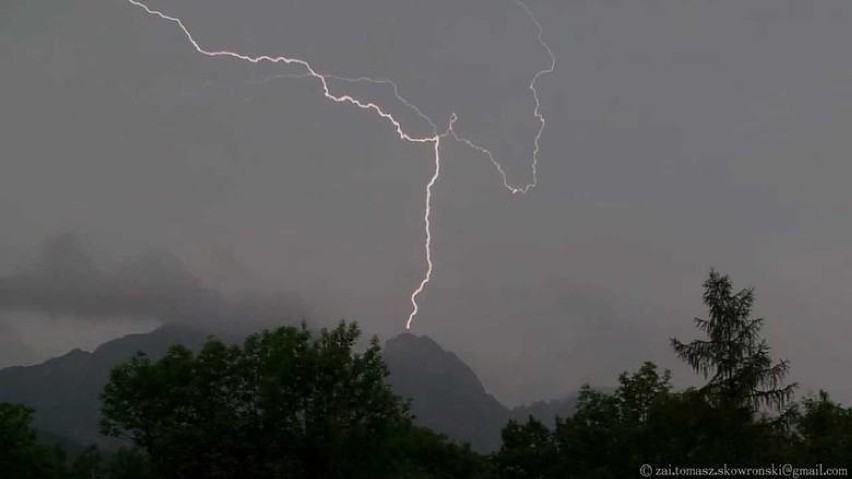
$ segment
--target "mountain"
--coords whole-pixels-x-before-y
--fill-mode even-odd
[[[390,381],[396,393],[406,399],[411,400],[411,409],[418,424],[442,433],[459,442],[470,443],[473,448],[482,451],[493,451],[500,447],[501,431],[509,420],[525,421],[531,416],[551,426],[556,416],[564,417],[573,413],[576,405],[576,398],[572,396],[562,399],[536,402],[532,404],[509,409],[488,393],[472,369],[453,353],[442,349],[438,343],[428,337],[403,334],[386,342],[383,354],[391,374]]]
[[[445,350],[429,337],[403,334],[386,342],[383,353],[391,374],[390,382],[396,393],[410,401],[416,423],[446,435],[455,441],[470,443],[475,450],[492,451],[499,447],[501,430],[510,419],[525,420],[530,414],[551,425],[554,415],[569,415],[575,405],[571,399],[538,403],[514,409],[508,408],[487,392],[473,370],[453,353]],[[34,425],[44,436],[61,438],[60,442],[109,446],[113,442],[98,433],[100,410],[99,396],[113,366],[140,351],[154,358],[162,356],[172,344],[182,344],[193,349],[199,348],[207,336],[204,332],[180,326],[168,325],[146,334],[134,334],[105,343],[92,352],[75,350],[37,365],[22,367],[12,367],[0,370],[0,401],[24,403],[35,409]]]
[[[11,367],[0,370],[0,401],[16,402],[26,404],[35,410],[34,427],[47,435],[59,436],[81,444],[95,443],[105,445],[110,442],[97,432],[100,413],[100,392],[108,380],[110,370],[114,365],[140,351],[155,357],[163,355],[171,344],[179,343],[191,347],[199,347],[207,335],[188,328],[168,325],[146,334],[134,334],[105,343],[92,352],[86,352],[76,349],[62,356],[56,357],[38,365]]]
[[[494,450],[500,445],[500,431],[509,419],[509,410],[487,392],[473,371],[453,353],[445,351],[434,341],[428,337],[403,334],[386,342],[383,353],[391,374],[390,381],[397,394],[412,401],[411,408],[419,424],[444,434],[460,442],[468,442],[478,450]]]

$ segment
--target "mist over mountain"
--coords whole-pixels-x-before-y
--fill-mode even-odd
[[[152,250],[111,259],[99,254],[79,235],[65,233],[46,239],[33,259],[0,276],[0,331],[8,332],[1,337],[6,347],[0,349],[0,365],[25,364],[38,357],[16,331],[27,328],[26,321],[34,319],[54,318],[56,330],[77,320],[91,326],[122,321],[143,323],[152,322],[178,324],[226,334],[245,333],[257,328],[286,321],[296,323],[307,317],[305,304],[294,294],[250,290],[250,283],[236,289],[222,288],[199,276],[178,257],[166,251]],[[105,335],[115,330],[107,325]],[[250,318],[237,321],[233,318]]]
[[[0,319],[0,366],[14,364],[27,364],[37,358],[37,353],[23,341],[19,334],[2,319]]]

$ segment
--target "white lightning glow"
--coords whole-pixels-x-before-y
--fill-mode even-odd
[[[431,281],[434,265],[432,256],[432,234],[431,221],[433,189],[441,175],[441,159],[440,152],[441,140],[451,135],[456,140],[487,156],[502,178],[504,187],[513,194],[525,194],[538,184],[538,160],[540,149],[540,140],[546,125],[546,120],[542,113],[537,83],[541,76],[555,71],[556,65],[555,55],[545,41],[543,28],[529,7],[519,0],[515,1],[526,13],[538,29],[538,41],[548,54],[551,62],[549,68],[537,72],[529,85],[535,104],[534,115],[540,125],[535,137],[531,164],[532,180],[528,183],[518,186],[511,185],[504,168],[489,149],[457,134],[453,129],[458,117],[454,112],[450,117],[447,128],[443,133],[439,133],[435,122],[400,94],[399,86],[391,80],[368,77],[349,78],[328,74],[320,74],[305,60],[293,57],[265,55],[254,56],[227,50],[211,50],[204,47],[193,36],[182,20],[152,8],[137,0],[126,0],[131,4],[142,9],[149,15],[174,23],[182,32],[191,46],[200,54],[210,57],[225,57],[257,64],[265,62],[302,66],[306,73],[277,75],[267,78],[264,82],[276,78],[312,78],[319,81],[325,98],[338,103],[348,103],[361,109],[371,111],[392,125],[400,139],[414,143],[432,143],[434,147],[434,171],[426,186],[424,214],[426,273],[410,297],[412,310],[405,324],[409,330],[419,310],[417,299]],[[360,100],[349,94],[334,95],[329,84],[333,81],[355,83],[362,82],[391,86],[396,100],[414,112],[431,127],[431,133],[427,136],[415,136],[405,132],[400,121],[376,103]]]
[[[411,294],[410,301],[412,305],[412,309],[406,323],[406,329],[410,329],[411,325],[419,310],[419,305],[417,302],[417,298],[425,289],[427,285],[431,280],[433,270],[432,251],[431,218],[432,196],[434,186],[437,182],[440,176],[441,165],[440,148],[441,138],[445,137],[450,131],[455,120],[455,114],[453,114],[447,132],[443,135],[437,136],[434,146],[435,169],[433,174],[426,186],[426,194],[424,212],[425,236],[425,254],[427,266],[426,272],[419,285]]]
[[[503,166],[495,157],[491,151],[469,139],[459,136],[452,130],[453,137],[458,141],[487,156],[500,175],[505,188],[513,194],[526,194],[531,189],[538,185],[538,163],[540,148],[540,140],[546,126],[546,119],[541,112],[541,103],[537,83],[542,76],[555,72],[556,66],[556,56],[544,39],[544,30],[542,25],[528,6],[520,0],[515,1],[526,13],[535,25],[538,31],[537,40],[546,52],[550,60],[550,66],[535,73],[528,87],[532,93],[535,105],[534,114],[539,123],[539,128],[534,139],[534,148],[530,165],[532,176],[531,182],[518,186],[513,186],[510,182]]]

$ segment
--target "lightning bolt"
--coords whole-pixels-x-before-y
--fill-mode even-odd
[[[538,30],[537,40],[549,57],[550,63],[548,68],[538,71],[533,77],[528,87],[532,94],[535,106],[534,115],[539,123],[539,127],[534,140],[534,147],[531,164],[532,180],[528,183],[518,186],[512,185],[504,168],[491,151],[469,139],[459,136],[452,129],[452,120],[450,129],[455,140],[463,143],[475,150],[487,156],[501,177],[504,187],[513,194],[525,194],[538,185],[538,164],[540,149],[540,141],[546,126],[546,119],[541,111],[541,103],[537,83],[542,76],[555,72],[556,68],[556,57],[551,48],[544,39],[544,28],[532,11],[523,1],[516,0],[516,4],[524,10]]]
[[[416,289],[410,295],[412,309],[405,325],[408,330],[419,311],[417,299],[431,281],[434,268],[432,249],[432,230],[431,226],[433,190],[441,176],[441,160],[440,149],[442,140],[450,136],[454,139],[485,155],[497,170],[506,189],[513,194],[525,194],[538,184],[538,163],[540,148],[540,140],[546,126],[546,120],[541,111],[541,104],[537,83],[542,76],[554,72],[556,68],[556,57],[544,38],[544,29],[530,8],[520,0],[515,1],[530,18],[538,30],[537,39],[550,58],[550,67],[536,72],[529,85],[535,103],[534,116],[540,124],[535,138],[531,164],[532,178],[530,182],[517,186],[512,185],[504,168],[491,151],[470,139],[458,135],[454,128],[458,118],[455,112],[451,114],[445,131],[439,133],[435,122],[402,96],[398,84],[390,80],[365,76],[350,78],[317,72],[306,60],[293,57],[265,55],[254,56],[233,51],[208,49],[195,39],[190,30],[182,20],[150,7],[138,0],[126,0],[132,5],[141,9],[149,15],[175,24],[196,52],[209,57],[224,57],[256,64],[264,63],[296,65],[304,69],[305,73],[277,75],[267,78],[264,82],[277,78],[313,78],[320,83],[325,98],[337,103],[345,103],[374,113],[391,125],[401,140],[413,143],[431,143],[434,148],[434,171],[426,185],[424,215],[426,272]],[[404,105],[430,126],[432,132],[426,136],[415,136],[406,132],[398,120],[376,103],[360,100],[349,94],[333,94],[330,85],[332,81],[347,83],[365,82],[380,85],[390,86],[397,101]]]

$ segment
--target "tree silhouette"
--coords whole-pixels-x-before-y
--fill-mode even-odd
[[[58,447],[45,445],[38,442],[36,433],[32,426],[32,409],[23,405],[0,402],[0,477],[7,479],[16,479],[43,478],[48,479],[65,477],[65,454]]]
[[[525,424],[511,420],[502,432],[503,445],[495,457],[498,469],[502,477],[509,479],[544,478],[550,477],[554,474],[558,458],[556,446],[551,431],[541,422],[530,416]]]
[[[708,336],[706,340],[694,340],[688,343],[672,338],[671,343],[676,353],[697,372],[709,380],[702,390],[718,405],[726,409],[747,408],[753,412],[762,406],[768,406],[780,411],[791,398],[796,384],[781,385],[789,369],[789,363],[785,360],[773,362],[768,344],[759,334],[764,320],[751,315],[754,298],[754,288],[743,289],[735,293],[730,278],[711,269],[709,277],[704,283],[703,301],[710,311],[707,319],[695,318],[695,325]]]
[[[114,369],[102,396],[103,431],[108,435],[127,438],[147,453],[159,477],[170,478],[240,477],[245,478],[384,478],[425,477],[467,477],[475,471],[481,458],[469,450],[449,444],[446,438],[413,427],[406,403],[391,391],[377,339],[359,353],[356,344],[360,334],[356,325],[342,322],[335,328],[314,333],[306,327],[283,327],[251,336],[240,346],[230,346],[211,338],[197,355],[178,345],[156,362],[141,354]]]
[[[852,457],[852,408],[845,407],[831,400],[827,392],[820,390],[817,396],[806,398],[801,405],[801,410],[797,410],[795,416],[795,426],[800,445],[802,461],[823,462],[840,465],[848,463]]]

